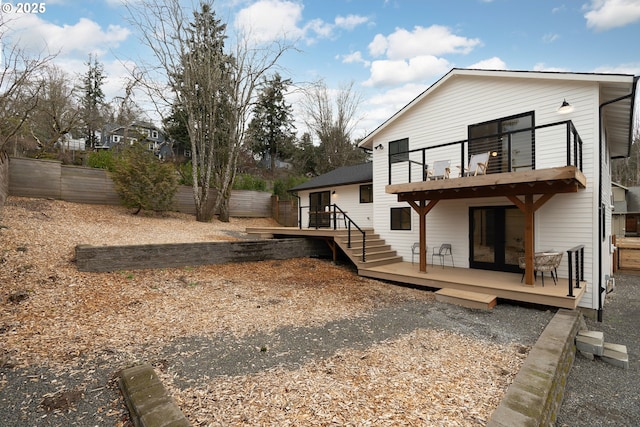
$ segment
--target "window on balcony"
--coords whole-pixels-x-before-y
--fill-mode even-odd
[[[469,138],[469,155],[491,151],[491,156],[487,173],[495,173],[513,171],[531,170],[535,168],[534,155],[534,111],[502,118],[469,126],[468,130]]]
[[[408,138],[389,142],[389,155],[391,163],[395,163],[407,161],[409,160],[408,145]]]
[[[391,208],[391,230],[411,230],[411,208],[407,207],[400,208]]]

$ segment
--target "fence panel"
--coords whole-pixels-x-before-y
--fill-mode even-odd
[[[21,197],[50,198],[79,203],[108,204],[118,205],[120,201],[108,172],[98,169],[74,166],[62,166],[60,162],[56,161],[11,157],[9,161],[8,186],[8,194]],[[232,190],[230,202],[230,217],[247,217],[268,218],[272,217],[271,198],[271,193],[263,192],[239,190]],[[181,212],[195,215],[195,207],[192,188],[188,186],[179,186],[174,199],[174,210]],[[217,191],[210,189],[210,203],[214,203]]]
[[[11,157],[9,163],[9,194],[15,196],[48,198],[61,199],[61,194],[60,182],[61,178],[61,163],[57,161],[41,160]]]
[[[96,204],[119,204],[119,197],[115,190],[114,185],[107,171],[102,169],[88,168],[73,166],[62,166],[61,171],[61,199],[64,200],[77,203]]]

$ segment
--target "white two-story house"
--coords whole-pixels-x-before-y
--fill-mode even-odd
[[[601,314],[607,281],[612,274],[610,158],[628,157],[632,141],[637,77],[632,75],[453,69],[362,140],[359,146],[373,151],[373,229],[406,260],[410,260],[412,243],[419,242],[420,252],[419,271],[428,276],[433,250],[443,243],[452,244],[452,257],[448,261],[458,269],[520,273],[523,287],[542,287],[536,264],[540,252],[562,254],[562,260],[545,284],[547,289],[568,282],[568,292],[576,291],[579,306]],[[372,272],[373,277],[387,277]]]

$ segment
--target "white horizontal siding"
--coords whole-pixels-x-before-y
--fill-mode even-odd
[[[301,215],[303,227],[308,227],[309,213],[308,207],[310,203],[309,197],[310,193],[320,192],[324,191],[335,192],[331,197],[331,203],[336,205],[341,209],[361,228],[369,228],[373,227],[373,203],[360,203],[360,184],[347,185],[316,189],[299,191],[298,195],[300,198],[300,205],[303,206]],[[344,221],[337,226],[344,227]]]
[[[587,188],[574,194],[557,194],[536,213],[535,234],[535,247],[543,250],[549,248],[565,251],[578,244],[585,244],[585,277],[589,286],[587,295],[580,304],[589,308],[597,308],[597,298],[593,297],[592,286],[598,283],[597,261],[598,215],[597,211],[598,167],[598,86],[591,82],[559,81],[536,79],[509,79],[493,77],[456,76],[432,92],[427,98],[406,111],[376,136],[372,146],[382,144],[384,148],[373,152],[374,206],[373,228],[406,260],[411,260],[411,244],[418,240],[418,216],[413,212],[412,231],[390,230],[390,207],[407,207],[408,203],[398,203],[395,195],[385,194],[385,187],[388,183],[388,142],[404,138],[409,138],[409,148],[414,149],[466,139],[469,125],[532,111],[535,115],[535,126],[572,119],[583,141],[583,172],[587,179]],[[445,242],[452,243],[456,266],[469,267],[469,206],[510,205],[509,200],[501,197],[494,199],[481,199],[442,201],[427,215],[427,242],[430,253],[433,247]],[[537,133],[536,165],[538,169],[566,164],[564,128]],[[393,165],[392,183],[396,184],[409,181],[407,167],[405,163]],[[556,110],[565,98],[574,106],[574,111],[567,115],[558,115]],[[452,159],[452,171],[455,175],[459,164],[459,146],[449,154],[437,154]],[[568,261],[564,258],[559,274],[566,277]],[[412,169],[412,181],[419,178]],[[416,154],[415,160],[421,162],[421,155]]]

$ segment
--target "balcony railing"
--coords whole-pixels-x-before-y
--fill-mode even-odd
[[[462,177],[472,154],[490,152],[490,157],[486,173],[514,172],[564,166],[574,166],[582,171],[583,163],[582,153],[583,142],[571,120],[554,123],[470,139],[451,142],[438,143],[421,148],[388,154],[388,184],[422,181],[427,180],[429,176],[428,171],[435,161],[450,161],[450,177]]]

